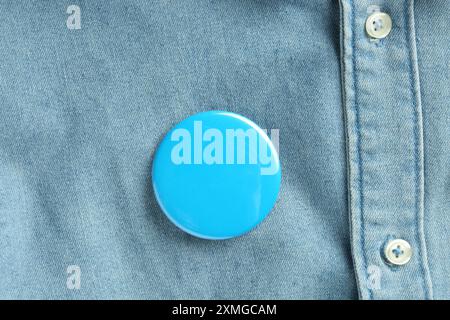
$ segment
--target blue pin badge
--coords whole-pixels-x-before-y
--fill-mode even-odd
[[[263,130],[250,120],[240,115],[224,111],[209,111],[196,114],[182,121],[169,131],[160,144],[154,156],[152,170],[153,187],[158,203],[169,220],[186,232],[197,237],[216,240],[236,237],[248,232],[261,222],[271,211],[277,199],[281,181],[281,171],[278,153],[272,130],[272,141]]]

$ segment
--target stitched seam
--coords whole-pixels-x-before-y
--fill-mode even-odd
[[[425,271],[421,241],[421,236],[422,230],[420,221],[421,219],[421,210],[420,206],[421,194],[420,169],[420,165],[419,146],[420,142],[419,127],[419,117],[416,92],[414,87],[415,81],[413,72],[415,72],[412,64],[413,56],[410,42],[407,34],[412,31],[411,21],[412,17],[409,11],[408,4],[409,0],[405,0],[404,4],[404,8],[406,16],[405,23],[405,35],[406,45],[409,56],[408,63],[410,83],[410,88],[412,99],[414,123],[413,132],[414,130],[414,144],[415,178],[414,176],[415,184],[415,220],[417,231],[415,234],[416,240],[419,246],[418,251],[418,256],[423,279],[422,286],[426,299],[430,298],[426,281],[426,273]],[[414,4],[411,0],[411,6]]]
[[[344,122],[346,147],[345,149],[346,153],[346,165],[347,173],[346,177],[347,181],[347,207],[350,238],[350,251],[352,259],[352,264],[354,267],[356,262],[353,241],[354,243],[353,228],[354,230],[353,221],[353,210],[352,206],[353,200],[353,193],[351,190],[351,185],[352,169],[350,153],[350,130],[347,110],[348,100],[348,91],[347,70],[348,66],[347,55],[347,43],[346,25],[348,22],[347,10],[342,2],[344,0],[339,0],[340,10],[340,26],[341,32],[340,32],[341,76],[342,100],[342,106]],[[362,297],[360,284],[361,282],[360,276],[356,270],[353,271],[359,299]]]
[[[408,51],[409,57],[408,61],[409,75],[411,96],[412,100],[414,124],[413,128],[414,136],[414,160],[415,164],[414,166],[415,198],[415,202],[414,206],[415,210],[415,222],[418,229],[415,233],[416,240],[418,244],[420,243],[420,239],[418,234],[419,230],[419,196],[420,192],[419,175],[419,170],[418,139],[419,141],[417,123],[418,119],[416,101],[414,90],[414,84],[412,62],[412,54],[408,39],[409,21],[410,17],[408,7],[408,0],[404,0],[404,9],[406,17],[404,20],[404,24],[406,46]],[[423,266],[421,262],[421,251],[419,246],[418,255],[420,263],[422,276],[424,273]],[[426,296],[426,291],[423,282],[422,287]]]
[[[351,1],[351,16],[352,38],[352,65],[353,81],[354,103],[354,107],[357,137],[356,146],[358,162],[358,168],[359,174],[358,178],[359,190],[359,199],[360,221],[361,226],[360,235],[360,244],[361,252],[363,259],[363,267],[365,279],[368,279],[367,268],[367,258],[365,250],[366,247],[365,242],[365,228],[364,213],[363,209],[364,205],[363,172],[362,160],[361,151],[361,141],[360,118],[359,110],[358,105],[358,96],[356,88],[357,79],[356,68],[356,62],[355,57],[356,53],[355,44],[356,31],[355,16],[355,8],[354,1]],[[372,290],[367,287],[368,292],[370,301],[373,297]]]

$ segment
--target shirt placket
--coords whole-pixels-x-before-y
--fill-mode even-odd
[[[341,47],[343,104],[346,126],[348,169],[348,182],[352,253],[360,297],[364,299],[432,299],[432,288],[428,265],[424,232],[424,202],[423,137],[419,79],[415,41],[414,14],[414,4],[412,0],[390,1],[341,0]],[[384,27],[390,32],[379,32]]]

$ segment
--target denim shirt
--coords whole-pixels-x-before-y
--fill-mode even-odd
[[[0,299],[121,299],[450,299],[450,1],[428,0],[215,1],[211,0],[155,1],[134,0],[94,1],[74,0],[66,1],[5,1],[0,3],[0,28],[2,35],[0,81]],[[197,112],[216,109],[232,111],[250,119],[263,128],[279,128],[279,146],[283,177],[278,201],[270,214],[256,229],[241,237],[219,241],[197,239],[178,229],[162,213],[152,190],[151,166],[153,153],[166,132],[180,121]],[[392,31],[383,39],[371,39],[365,23],[373,12],[387,13],[392,20]],[[387,244],[402,238],[411,246],[412,256],[407,264],[394,266],[383,255]]]

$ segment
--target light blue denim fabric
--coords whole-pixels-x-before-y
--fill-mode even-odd
[[[0,198],[0,298],[87,299],[131,298],[238,299],[405,299],[450,299],[450,23],[450,1],[437,0],[285,1],[254,0],[232,1],[192,0],[160,1],[129,0],[105,1],[1,1],[0,6]],[[154,198],[150,174],[152,155],[162,137],[176,123],[197,112],[216,109],[232,111],[249,118],[263,128],[280,128],[280,157],[284,176],[278,202],[271,214],[254,231],[232,240],[214,241],[197,239],[176,228],[163,214]],[[364,23],[373,4],[393,18],[392,33],[380,41],[370,41],[364,30]],[[382,257],[383,245],[392,238],[406,239],[413,247],[413,257],[406,266],[390,267]],[[80,7],[81,28],[68,28],[66,10],[71,4]],[[80,288],[68,286],[70,266],[80,267]]]

